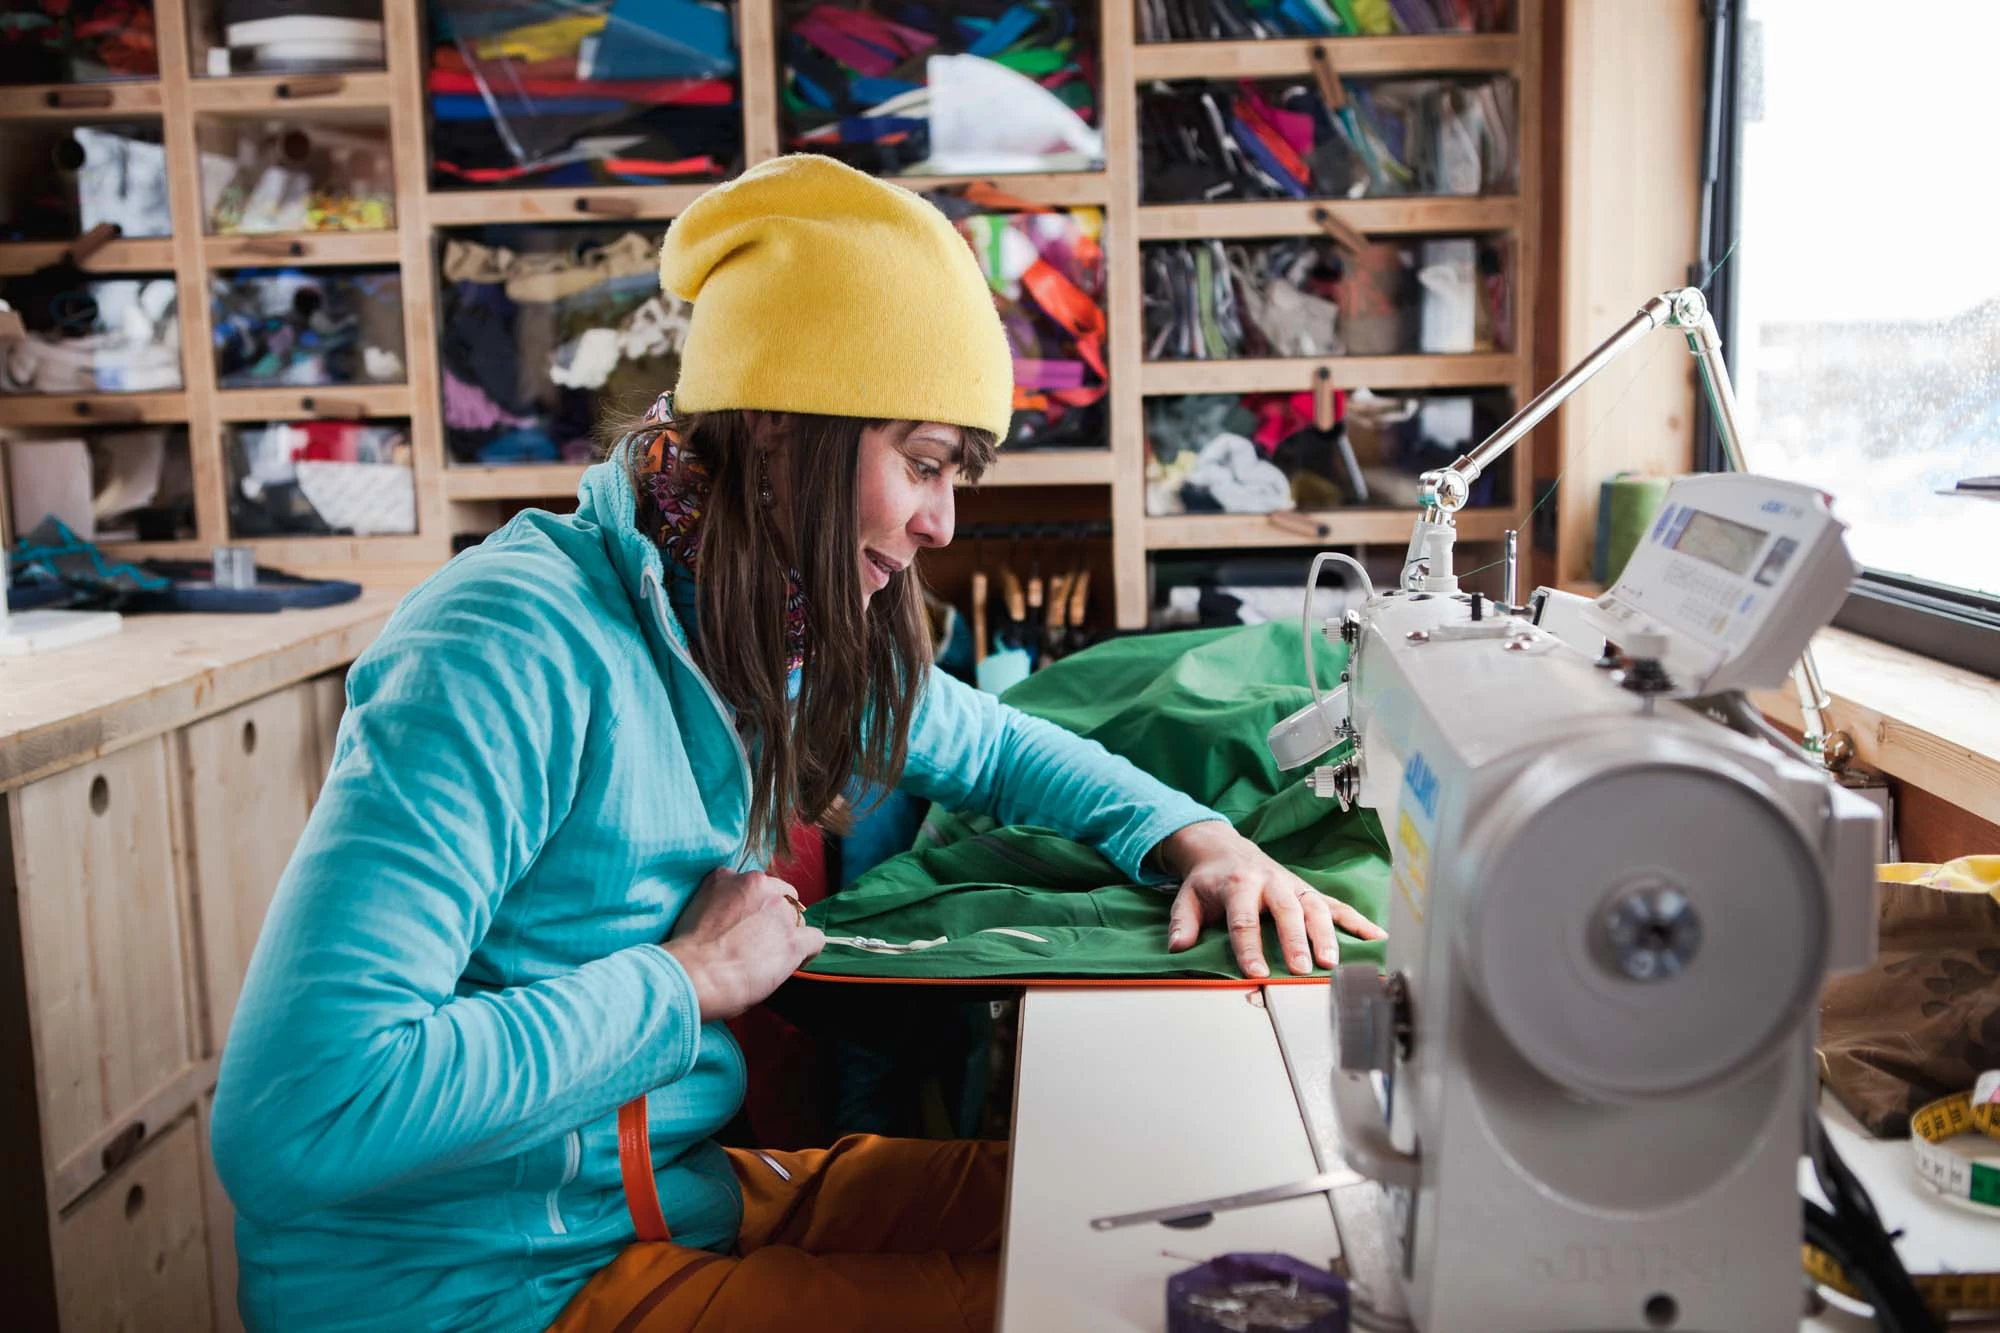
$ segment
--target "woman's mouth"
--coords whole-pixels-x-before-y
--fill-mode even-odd
[[[870,549],[864,549],[864,565],[871,573],[875,591],[885,588],[893,575],[901,571],[905,567]]]

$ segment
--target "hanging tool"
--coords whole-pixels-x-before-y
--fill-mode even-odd
[[[988,576],[982,569],[972,574],[970,592],[975,664],[984,661],[988,654],[989,644],[987,620]]]
[[[7,279],[0,293],[19,314],[27,330],[64,337],[81,337],[93,331],[98,315],[97,303],[87,287],[90,277],[80,266],[121,234],[117,223],[99,223],[70,244],[58,259],[23,276]]]

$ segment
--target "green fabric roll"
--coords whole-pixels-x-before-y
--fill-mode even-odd
[[[1296,624],[1125,637],[1062,660],[1010,690],[1006,702],[1097,741],[1230,818],[1238,829],[1315,887],[1352,905],[1378,924],[1387,918],[1387,847],[1372,811],[1343,812],[1276,770],[1264,741],[1270,726],[1308,701]],[[919,978],[1241,978],[1219,922],[1190,950],[1169,954],[1165,936],[1172,893],[1158,885],[1135,885],[1095,851],[1043,829],[1010,827],[933,808],[911,852],[887,860],[806,913],[829,937],[859,937],[899,944],[943,938],[944,944],[890,955],[833,943],[803,970],[824,975]],[[1380,960],[1382,945],[1341,937],[1342,961]],[[1320,679],[1337,680],[1345,651],[1318,644]],[[1266,922],[1265,956],[1283,974],[1274,929]]]
[[[1647,476],[1628,475],[1615,478],[1604,485],[1609,507],[1603,582],[1607,586],[1616,582],[1626,563],[1645,536],[1663,501],[1670,484],[1670,478]]]

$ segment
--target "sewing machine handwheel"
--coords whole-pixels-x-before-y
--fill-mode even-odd
[[[1333,969],[1331,984],[1338,1067],[1354,1072],[1391,1069],[1395,1024],[1394,1004],[1387,981],[1373,963],[1343,964]]]

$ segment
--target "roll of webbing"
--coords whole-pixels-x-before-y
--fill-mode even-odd
[[[1971,1092],[1952,1095],[1926,1104],[1911,1116],[1911,1140],[1917,1173],[1931,1188],[1961,1204],[1987,1212],[2000,1224],[2000,1165],[1976,1161],[1943,1148],[1946,1141],[1974,1131],[2000,1141],[2000,1070],[1982,1075]],[[2000,1271],[1912,1275],[1912,1280],[1923,1299],[1940,1318],[1954,1313],[2000,1310]],[[1864,1299],[1858,1287],[1829,1254],[1807,1243],[1803,1248],[1804,1271],[1815,1281],[1850,1298]]]

